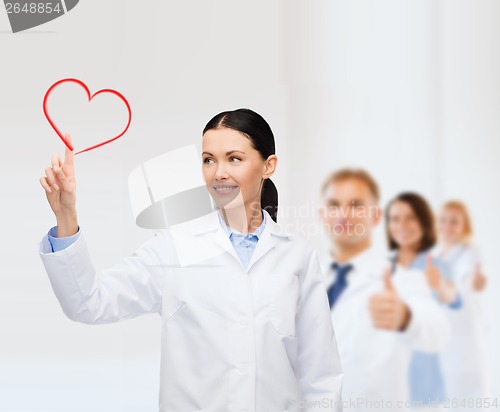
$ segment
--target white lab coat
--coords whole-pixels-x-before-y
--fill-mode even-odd
[[[160,412],[204,412],[242,411],[253,412],[340,411],[342,374],[327,301],[324,281],[316,252],[303,240],[287,233],[267,215],[267,222],[246,271],[241,263],[215,211],[197,219],[160,231],[134,253],[109,269],[96,271],[93,266],[82,233],[76,242],[64,250],[52,253],[46,236],[41,242],[40,254],[54,291],[66,315],[76,321],[91,324],[112,322],[147,313],[159,313],[162,317]]]
[[[450,333],[449,324],[443,311],[433,299],[422,272],[397,268],[392,278],[394,286],[403,300],[411,309],[411,320],[405,332],[386,331],[374,328],[368,305],[371,295],[383,291],[383,270],[390,263],[382,254],[370,249],[350,260],[354,267],[347,276],[348,285],[335,304],[331,313],[344,376],[342,397],[345,410],[358,411],[390,410],[403,411],[409,407],[408,376],[409,363],[414,349],[429,352],[437,351],[445,346],[448,341]],[[328,259],[322,262],[328,288],[334,282],[335,276],[331,266],[332,260]]]
[[[489,383],[487,367],[488,358],[487,341],[487,325],[483,305],[484,292],[473,291],[473,279],[476,265],[479,261],[479,255],[475,246],[462,244],[453,247],[445,253],[439,246],[434,249],[433,254],[443,260],[450,269],[451,279],[459,291],[462,301],[462,307],[457,310],[446,310],[452,326],[452,337],[449,344],[440,356],[441,364],[448,398],[458,400],[457,405],[465,399],[465,406],[453,410],[471,410],[469,403],[489,395]],[[473,409],[481,409],[474,405]]]

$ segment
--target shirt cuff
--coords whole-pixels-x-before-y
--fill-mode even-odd
[[[48,235],[48,239],[52,249],[52,252],[57,252],[65,249],[78,240],[80,234],[80,230],[79,225],[77,233],[71,236],[65,237],[56,237],[57,233],[57,226],[54,226],[49,230]]]
[[[448,304],[448,306],[452,309],[461,309],[463,305],[463,302],[461,297],[459,293],[458,292],[456,298],[454,302]]]

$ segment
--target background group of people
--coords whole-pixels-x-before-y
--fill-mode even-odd
[[[329,258],[323,263],[332,317],[344,375],[342,398],[346,409],[359,410],[418,408],[464,410],[478,410],[485,407],[487,388],[485,349],[485,325],[481,305],[482,293],[486,286],[486,279],[481,270],[478,252],[472,241],[472,225],[470,215],[464,203],[455,200],[444,203],[435,217],[427,201],[420,194],[409,192],[401,193],[392,199],[383,212],[379,205],[379,187],[368,172],[358,169],[344,169],[335,172],[325,180],[322,189],[321,219],[329,236],[330,245]],[[382,220],[383,214],[388,247],[387,256],[378,252],[372,239],[373,230]],[[364,230],[348,230],[357,226]]]

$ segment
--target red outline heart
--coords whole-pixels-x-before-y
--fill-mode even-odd
[[[82,87],[83,87],[87,94],[89,102],[97,95],[103,93],[110,93],[115,95],[121,99],[125,104],[127,108],[129,116],[128,122],[124,130],[118,135],[108,140],[87,148],[74,154],[76,155],[94,149],[118,139],[126,133],[131,123],[132,117],[131,109],[128,101],[122,94],[115,90],[111,89],[102,89],[91,95],[90,91],[86,84],[79,80],[74,78],[67,78],[58,81],[51,86],[47,91],[44,97],[43,104],[43,109],[45,116],[52,127],[64,144],[72,151],[74,150],[73,146],[68,142],[52,120],[48,112],[47,106],[48,98],[54,89],[61,84],[67,82],[71,82],[76,83]]]

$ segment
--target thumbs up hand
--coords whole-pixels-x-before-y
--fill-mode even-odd
[[[443,303],[448,304],[452,304],[457,300],[458,296],[458,292],[453,282],[450,281],[443,278],[441,272],[438,267],[434,265],[433,260],[431,254],[427,254],[426,259],[426,263],[425,274],[429,287],[436,292],[439,300]]]
[[[383,278],[384,286],[384,290],[388,292],[392,292],[396,293],[395,287],[394,286],[392,282],[392,277],[391,268],[387,266],[384,270]]]
[[[390,268],[385,268],[383,278],[384,290],[371,296],[369,302],[369,308],[373,324],[375,328],[387,330],[397,330],[401,331],[405,329],[409,322],[411,315],[409,308],[400,298],[392,282],[391,273]]]
[[[472,282],[473,290],[477,292],[483,291],[485,287],[487,282],[487,278],[483,275],[481,265],[479,262],[476,265]]]
[[[426,266],[425,273],[428,284],[430,288],[437,291],[441,288],[442,284],[442,278],[440,270],[434,265],[431,254],[427,254],[426,259]]]

